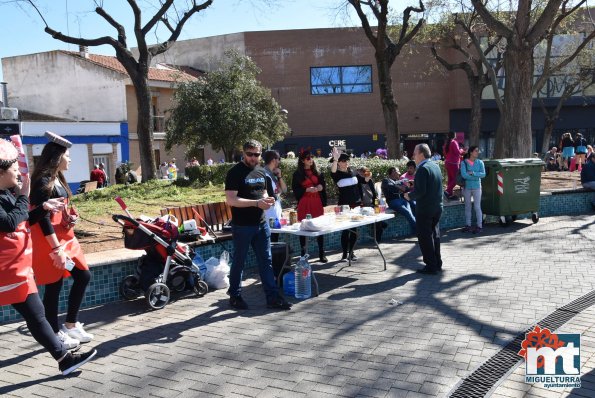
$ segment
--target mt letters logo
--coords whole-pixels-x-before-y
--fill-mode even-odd
[[[525,383],[541,383],[545,388],[581,388],[580,359],[580,334],[559,334],[553,333],[548,329],[535,326],[533,330],[526,334],[518,354],[525,358],[526,366]]]

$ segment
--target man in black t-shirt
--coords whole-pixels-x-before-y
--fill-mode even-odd
[[[250,244],[254,250],[259,268],[259,272],[265,293],[268,307],[276,309],[289,310],[292,306],[279,295],[273,272],[270,239],[270,229],[263,212],[275,204],[275,199],[268,194],[265,170],[259,164],[262,146],[258,141],[250,140],[243,145],[243,159],[230,169],[226,177],[225,186],[226,201],[232,208],[232,228],[234,247],[234,254],[229,276],[230,286],[228,292],[230,296],[230,305],[237,309],[247,309],[248,307],[241,295],[241,283],[243,270]]]

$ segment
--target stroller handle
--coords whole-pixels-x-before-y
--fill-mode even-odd
[[[115,215],[112,215],[112,219],[116,222],[121,224],[124,225],[121,221],[124,221],[129,223],[136,227],[140,226],[139,222],[132,218],[127,216],[117,214],[113,214]]]

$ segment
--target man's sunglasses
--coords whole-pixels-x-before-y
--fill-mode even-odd
[[[251,152],[244,152],[244,155],[248,157],[260,157],[261,155],[261,153],[255,152],[257,153]]]

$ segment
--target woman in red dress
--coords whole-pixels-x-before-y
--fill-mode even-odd
[[[42,203],[35,209],[29,212],[29,204],[28,197],[30,190],[28,173],[21,176],[22,186],[18,185],[19,168],[17,162],[18,152],[12,144],[5,140],[0,138],[0,305],[10,305],[22,315],[32,336],[57,360],[60,371],[65,375],[70,373],[89,360],[97,353],[94,349],[84,354],[71,354],[54,333],[45,317],[43,305],[39,297],[32,268],[32,247],[27,220],[33,220],[42,217],[49,211],[59,210],[64,206],[60,200],[49,200]]]
[[[298,166],[296,171],[293,175],[292,184],[292,188],[298,204],[297,209],[298,217],[298,221],[305,219],[308,213],[314,218],[324,215],[324,207],[327,203],[326,186],[323,174],[318,172],[312,154],[308,151],[303,151],[298,158]],[[319,250],[319,261],[323,263],[329,262],[324,253],[324,240],[322,235],[317,238]],[[302,256],[306,253],[306,237],[299,236]]]
[[[63,212],[58,212],[42,218],[36,223],[31,223],[31,230],[33,245],[33,264],[37,285],[45,285],[44,302],[46,317],[54,331],[67,346],[90,341],[94,336],[86,332],[78,319],[78,314],[91,275],[79,243],[74,234],[73,224],[68,222],[68,215]],[[70,162],[69,149],[72,143],[50,132],[45,135],[51,141],[44,146],[31,178],[32,184],[31,205],[37,206],[51,198],[61,198],[67,207],[72,194],[63,174],[69,167]],[[64,278],[71,276],[74,280],[70,291],[65,322],[60,328],[58,321],[58,304]]]

